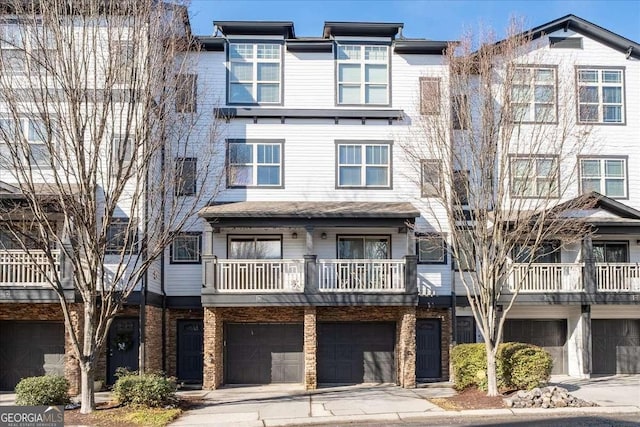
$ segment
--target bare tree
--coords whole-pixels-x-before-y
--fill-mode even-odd
[[[404,151],[412,164],[419,166],[423,196],[430,196],[426,232],[440,231],[447,234],[451,253],[456,265],[456,280],[463,284],[473,315],[486,347],[488,395],[498,395],[496,372],[496,354],[502,338],[505,320],[525,282],[536,278],[531,264],[561,250],[561,246],[575,243],[590,232],[574,212],[590,207],[591,199],[577,195],[576,155],[587,146],[590,134],[588,127],[576,126],[573,84],[573,64],[562,63],[514,22],[509,28],[506,40],[495,42],[492,32],[484,32],[478,38],[469,33],[458,43],[450,46],[445,55],[450,74],[438,85],[437,80],[426,78],[422,85],[421,102],[420,144],[403,143]],[[443,110],[442,105],[450,105],[451,109]]]
[[[81,375],[81,413],[91,412],[95,406],[93,385],[96,363],[107,338],[110,324],[132,292],[148,285],[147,276],[177,232],[193,225],[196,210],[216,194],[222,173],[212,165],[217,130],[215,118],[198,112],[196,99],[197,77],[195,70],[198,45],[191,35],[186,19],[186,6],[149,0],[18,0],[4,3],[0,40],[0,178],[14,195],[1,201],[0,218],[7,242],[24,251],[37,273],[57,292]],[[74,289],[82,308],[81,320],[72,317],[72,303],[65,298],[65,290]]]

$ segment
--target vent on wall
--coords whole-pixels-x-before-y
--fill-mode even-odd
[[[578,49],[583,49],[582,41],[582,37],[549,37],[550,47],[553,48]]]

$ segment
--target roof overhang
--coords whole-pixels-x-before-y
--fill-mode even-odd
[[[294,26],[293,22],[287,21],[214,21],[214,26],[226,36],[240,35],[249,36],[277,36],[287,38],[295,38]]]
[[[404,23],[359,22],[325,22],[323,32],[323,37],[328,38],[338,36],[365,37],[386,37],[393,38],[400,32],[403,27]]]
[[[450,46],[459,43],[455,41],[445,41],[423,40],[417,40],[403,39],[394,41],[394,52],[400,54],[428,54],[443,55]]]
[[[200,209],[199,215],[207,220],[214,226],[303,226],[307,225],[344,226],[358,227],[363,226],[403,226],[408,222],[413,223],[420,213],[411,203],[404,202],[279,202],[262,201],[258,202],[242,202],[215,204]]]

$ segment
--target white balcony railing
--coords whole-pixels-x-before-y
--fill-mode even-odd
[[[521,293],[563,292],[578,292],[583,290],[582,273],[583,264],[579,263],[536,263],[532,264],[514,264],[511,276],[509,282],[509,290],[514,291],[519,285]]]
[[[596,273],[597,291],[604,292],[640,292],[640,264],[636,263],[596,263]]]
[[[21,250],[0,250],[0,286],[14,285],[25,286],[39,286],[46,285],[53,276],[54,272],[53,268],[58,269],[60,266],[58,250],[52,253],[55,265],[53,267],[47,258],[46,254],[42,251],[33,250],[28,253]]]
[[[346,260],[324,259],[318,261],[319,283],[319,291],[324,292],[367,292],[371,291],[380,292],[401,292],[405,290],[405,260],[386,260],[370,259]]]
[[[236,292],[240,293],[265,292],[304,292],[304,260],[284,260],[280,259],[270,260],[235,260],[225,259],[215,261],[217,272],[216,290],[220,292]]]

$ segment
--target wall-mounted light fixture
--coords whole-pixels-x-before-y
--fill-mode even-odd
[[[297,239],[298,237],[298,236],[297,232],[293,232],[291,235],[292,240],[293,239]]]
[[[322,232],[320,237],[322,238],[320,239],[327,239],[327,234],[326,232]]]

